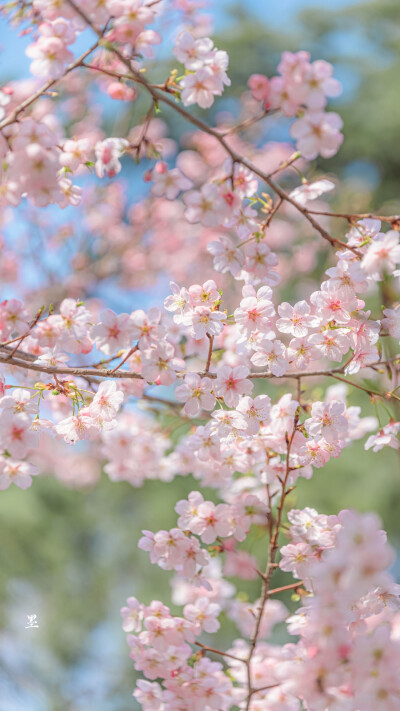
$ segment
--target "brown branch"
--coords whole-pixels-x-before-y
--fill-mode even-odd
[[[280,683],[274,683],[276,684],[268,685],[256,689],[252,689],[250,692],[250,696],[254,695],[254,694],[276,688],[280,686]]]
[[[210,368],[212,356],[213,348],[214,336],[207,333],[207,337],[209,338],[209,348],[208,352],[206,365],[205,370],[204,372],[208,374]]]
[[[48,366],[44,364],[32,362],[37,357],[23,351],[16,351],[15,355],[11,356],[12,348],[0,344],[0,364],[8,365],[23,369],[55,375],[66,375],[87,378],[143,379],[142,374],[124,370],[99,368],[99,364],[84,366]],[[338,375],[344,372],[345,365],[331,370],[323,370],[286,373],[280,377],[267,372],[253,373],[248,374],[248,379],[268,379],[277,380],[292,379],[299,380],[306,377],[331,377],[342,381],[353,387],[363,390],[371,396],[380,397],[387,400],[393,399],[400,400],[399,396],[390,391],[386,392],[374,391]],[[378,366],[388,365],[400,360],[400,354],[384,361],[378,361],[368,366],[372,368]],[[196,373],[201,377],[208,377],[215,379],[217,374],[206,370]],[[184,377],[190,370],[177,373],[178,378]],[[1,354],[2,349],[6,350],[6,356]]]
[[[128,360],[130,356],[138,350],[138,346],[137,344],[131,348],[121,362],[113,369],[110,372],[111,375],[117,372],[122,365]]]
[[[16,341],[16,345],[14,347],[11,351],[8,357],[9,359],[13,357],[19,349],[19,348],[22,343],[30,334],[32,330],[36,325],[40,319],[44,311],[44,305],[38,311],[36,315],[30,324],[28,329],[23,335],[9,341],[0,345],[5,346]]]
[[[229,653],[221,651],[203,644],[197,641],[194,644],[198,646],[205,651],[211,652],[217,654],[233,659],[236,661],[242,662],[246,664],[246,660],[240,657],[238,657]]]
[[[248,693],[246,707],[246,711],[249,711],[252,696],[255,692],[253,688],[251,665],[252,660],[258,640],[264,609],[270,593],[270,582],[276,566],[275,558],[278,550],[278,539],[280,531],[286,494],[286,485],[290,475],[291,470],[290,465],[290,453],[299,418],[298,411],[295,416],[291,435],[286,434],[287,451],[286,456],[286,468],[285,475],[282,481],[282,488],[281,499],[278,506],[277,515],[271,530],[272,534],[270,538],[270,542],[268,552],[268,561],[263,580],[261,599],[254,632],[251,641],[249,654],[247,658],[247,677]]]
[[[61,77],[48,80],[45,84],[29,97],[23,101],[7,116],[0,123],[0,130],[14,123],[22,112],[49,90],[53,86],[60,81],[69,73],[81,65],[85,58],[91,54],[99,45],[100,40],[103,36],[103,32],[99,31],[98,36],[98,40],[87,50],[81,55],[65,69],[64,73]]]
[[[303,583],[302,581],[297,581],[297,582],[273,589],[268,592],[268,596],[290,590],[295,589],[302,587]]]
[[[390,223],[396,225],[400,225],[400,215],[386,216],[378,215],[371,213],[356,213],[352,214],[348,213],[337,213],[321,211],[313,210],[308,209],[308,212],[312,214],[325,216],[332,217],[342,218],[351,221],[361,219],[374,219],[382,221],[380,222]]]
[[[129,78],[143,86],[150,94],[156,106],[161,102],[167,105],[199,129],[216,139],[235,163],[241,164],[264,181],[278,196],[296,208],[323,238],[333,246],[352,250],[357,256],[362,256],[360,252],[330,235],[313,217],[306,208],[295,200],[278,184],[274,182],[268,174],[261,170],[249,160],[236,152],[227,142],[221,133],[193,115],[166,95],[167,91],[164,87],[165,93],[148,82],[140,72],[134,69],[130,60],[116,47],[111,47],[112,51],[128,69],[130,73]],[[90,19],[79,7],[74,0],[65,0],[96,34],[100,37],[100,32],[93,24]]]

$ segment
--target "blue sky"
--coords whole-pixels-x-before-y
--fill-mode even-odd
[[[316,6],[320,9],[325,9],[335,11],[350,4],[356,4],[356,0],[251,0],[251,4],[246,0],[236,0],[248,13],[278,29],[283,26],[287,29],[293,27],[296,14],[303,9]],[[0,56],[0,82],[23,75],[28,73],[30,60],[24,55],[24,50],[31,41],[31,36],[18,37],[18,30],[10,27],[4,18],[0,16],[0,45],[2,52]],[[233,0],[211,0],[208,12],[215,18],[216,30],[227,24],[228,9]],[[85,33],[78,40],[76,44],[77,53],[84,51],[88,43]]]

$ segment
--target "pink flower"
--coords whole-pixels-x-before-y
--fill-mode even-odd
[[[110,97],[115,100],[127,101],[132,102],[136,99],[137,95],[136,91],[131,87],[128,86],[120,81],[113,81],[108,84],[107,88],[107,92]]]
[[[110,380],[106,380],[101,382],[95,395],[90,405],[87,409],[91,416],[95,418],[99,416],[106,421],[110,421],[115,418],[119,408],[124,399],[124,395],[122,391],[117,389],[117,382]]]
[[[319,402],[313,402],[311,413],[311,417],[305,421],[305,426],[308,433],[313,436],[322,436],[328,442],[333,442],[346,437],[348,428],[348,421],[344,415],[345,409],[344,403],[338,400],[327,403]]]
[[[366,218],[358,221],[357,222],[356,226],[352,227],[347,234],[348,244],[353,247],[359,247],[364,243],[368,243],[379,235],[383,236],[383,233],[380,233],[381,224],[380,220]]]
[[[273,76],[269,82],[270,94],[270,103],[272,108],[281,110],[285,116],[292,117],[296,115],[300,107],[299,103],[292,95],[287,80],[283,77]]]
[[[384,317],[381,322],[383,327],[387,329],[393,338],[400,339],[400,308],[398,305],[396,308],[392,309],[387,308],[383,310]]]
[[[212,434],[218,434],[219,438],[221,437],[240,436],[246,428],[246,421],[242,413],[237,410],[223,410],[219,409],[212,413],[212,417],[215,424],[211,429]]]
[[[257,330],[263,333],[269,333],[271,329],[271,319],[275,314],[275,310],[271,300],[272,296],[272,290],[267,286],[261,287],[256,293],[254,288],[250,286],[245,286],[242,291],[243,297],[238,308],[234,312],[235,322],[239,324],[247,333],[251,333]]]
[[[324,158],[329,158],[336,154],[343,140],[343,136],[340,132],[343,122],[340,116],[335,113],[324,113],[320,111],[306,111],[302,118],[296,120],[292,125],[290,131],[291,135],[297,140],[297,148],[307,160],[312,160],[320,155]]]
[[[140,678],[136,683],[136,688],[133,694],[139,704],[143,707],[143,711],[159,711],[162,707],[162,701],[163,693],[160,685],[156,682],[150,682]]]
[[[394,449],[398,449],[400,446],[400,442],[397,436],[400,430],[400,422],[390,422],[385,426],[376,434],[369,437],[365,443],[364,448],[367,450],[372,448],[374,453],[380,451],[384,446],[388,446]]]
[[[25,332],[29,326],[29,316],[22,302],[16,299],[10,299],[0,303],[0,327],[3,341],[14,335],[19,335]]]
[[[334,361],[341,361],[343,355],[349,351],[350,347],[350,339],[344,331],[336,330],[326,330],[321,333],[313,334],[308,338],[308,343],[312,346],[324,356]]]
[[[379,362],[379,352],[376,346],[367,344],[366,346],[362,346],[355,350],[352,360],[348,364],[345,369],[345,374],[354,374],[358,372],[362,368],[364,368],[371,364]]]
[[[0,408],[9,411],[9,415],[21,413],[30,414],[38,414],[38,405],[36,399],[32,399],[32,395],[31,391],[20,388],[16,388],[8,395],[1,397],[0,402]]]
[[[195,625],[195,634],[198,635],[203,631],[210,633],[216,632],[219,629],[220,625],[217,618],[221,611],[221,609],[219,605],[210,601],[207,597],[199,597],[194,604],[187,604],[184,608],[184,617]]]
[[[95,168],[97,176],[101,179],[105,174],[110,178],[115,177],[120,171],[122,167],[119,160],[130,144],[127,140],[120,138],[108,138],[103,141],[96,143],[95,148],[96,161]]]
[[[188,496],[188,500],[180,500],[175,506],[175,510],[180,516],[178,520],[178,526],[183,530],[191,530],[192,521],[197,518],[198,514],[199,505],[203,503],[204,499],[201,493],[197,491],[192,491]]]
[[[150,383],[156,381],[163,385],[169,385],[176,380],[176,372],[184,370],[185,364],[183,360],[175,356],[175,350],[172,344],[165,342],[161,342],[155,347],[144,351],[142,355],[143,364],[142,373],[143,377]]]
[[[327,448],[327,442],[322,438],[317,439],[309,439],[305,441],[304,445],[300,448],[299,453],[300,462],[306,466],[310,464],[316,468],[321,468],[330,460],[330,454]]]
[[[21,489],[25,489],[31,486],[32,482],[32,477],[38,473],[37,467],[25,461],[18,461],[8,458],[0,457],[0,490],[6,490],[12,483]]]
[[[400,251],[399,236],[396,231],[392,230],[384,234],[379,233],[369,246],[365,255],[362,260],[361,265],[366,274],[377,280],[381,280],[386,272],[390,274],[396,269],[396,264],[400,262]]]
[[[196,284],[189,287],[190,302],[192,306],[207,306],[211,308],[219,301],[221,297],[214,280],[208,280],[202,285],[198,285]]]
[[[311,344],[308,337],[303,337],[301,338],[293,338],[290,342],[287,351],[287,353],[291,366],[300,370],[305,370],[311,361],[318,360],[321,356],[321,354],[316,347]]]
[[[301,79],[290,92],[301,104],[305,104],[310,110],[318,110],[323,109],[326,104],[326,97],[337,97],[341,92],[341,85],[339,81],[333,78],[333,66],[329,63],[323,60],[318,60],[306,66],[305,71]]]
[[[117,315],[111,310],[107,309],[100,314],[99,323],[92,327],[91,332],[91,337],[99,350],[103,351],[106,355],[110,355],[121,349],[129,347],[132,340],[132,323],[128,314],[124,313]]]
[[[193,187],[193,183],[176,168],[160,173],[153,171],[153,177],[152,194],[159,197],[164,196],[169,200],[174,200],[181,191],[188,190]]]
[[[180,33],[177,39],[173,52],[179,61],[184,64],[186,68],[192,71],[201,68],[206,60],[210,58],[213,47],[213,43],[211,39],[204,37],[197,39],[189,32],[185,31]]]
[[[72,139],[66,140],[62,147],[63,151],[60,156],[59,160],[61,165],[68,168],[70,171],[75,172],[80,166],[85,164],[88,160],[91,146],[88,139],[82,138],[84,139]]]
[[[274,271],[274,267],[278,264],[277,256],[273,253],[265,242],[255,243],[257,242],[250,242],[245,248],[246,261],[245,265],[245,269],[258,278],[265,284],[272,286],[276,286],[280,281],[280,276]]]
[[[241,395],[248,395],[253,389],[253,383],[247,379],[249,371],[246,366],[240,365],[233,368],[226,365],[220,367],[217,372],[217,378],[215,382],[214,392],[218,397],[223,397],[227,406],[232,408],[238,405]]]
[[[290,193],[290,197],[299,204],[305,206],[308,201],[315,200],[323,194],[332,190],[335,188],[335,184],[327,179],[322,179],[311,183],[304,183],[300,186],[296,188]]]
[[[251,362],[258,367],[267,367],[269,371],[272,374],[276,376],[281,376],[288,370],[289,366],[286,349],[283,343],[278,340],[271,341],[263,338],[256,346],[257,349],[251,358]]]
[[[213,311],[205,306],[197,306],[193,311],[191,318],[192,326],[192,335],[198,340],[204,338],[207,334],[216,336],[222,333],[226,319],[226,314],[219,311]]]
[[[268,507],[255,495],[245,493],[237,498],[232,507],[232,521],[234,528],[234,535],[237,541],[243,541],[249,532],[252,525],[265,525],[267,521]]]
[[[229,508],[227,504],[218,504],[216,507],[212,502],[204,501],[198,505],[197,513],[190,526],[190,530],[201,538],[202,542],[209,544],[213,543],[218,537],[224,538],[230,535],[231,531],[231,526],[229,518]]]
[[[264,105],[268,106],[269,94],[270,91],[269,86],[269,82],[268,78],[264,75],[258,74],[252,74],[249,79],[247,83],[251,91],[253,98],[258,101],[263,101]]]
[[[210,392],[213,388],[213,383],[211,379],[207,377],[202,378],[195,373],[189,373],[185,376],[184,383],[175,388],[175,397],[181,402],[185,402],[184,413],[190,417],[196,417],[201,413],[202,409],[211,410],[215,407],[215,396]]]
[[[304,542],[294,543],[282,547],[280,551],[282,557],[279,564],[280,569],[286,572],[292,572],[293,576],[297,578],[307,577],[307,575],[310,563],[314,557],[313,551],[310,545]]]
[[[283,302],[278,308],[278,312],[281,318],[276,321],[276,328],[283,333],[290,333],[295,337],[303,337],[307,335],[309,329],[318,324],[318,319],[310,315],[311,310],[306,301],[301,301],[296,303],[293,308],[288,302]]]
[[[183,199],[186,206],[185,216],[189,223],[201,222],[204,226],[211,227],[215,227],[222,223],[227,214],[227,207],[217,187],[213,182],[202,186],[201,191],[192,190],[184,194]]]
[[[317,291],[310,295],[310,300],[319,315],[325,322],[333,320],[338,323],[345,324],[351,319],[351,313],[357,309],[358,302],[355,294],[351,287],[341,287],[338,289],[336,285],[330,281],[323,283],[321,291]]]
[[[192,74],[187,74],[181,81],[181,88],[182,86],[181,97],[184,105],[187,106],[197,103],[202,109],[207,109],[213,104],[215,95],[221,93],[217,79],[209,66],[203,66],[198,69]]]
[[[188,290],[184,287],[180,288],[176,283],[170,281],[170,288],[173,293],[164,300],[164,306],[166,310],[174,312],[174,321],[179,324],[185,322],[185,314],[189,313],[191,310]]]
[[[259,395],[253,399],[247,396],[242,397],[237,407],[237,411],[241,413],[245,419],[247,424],[247,433],[254,436],[259,431],[260,425],[265,425],[269,421],[270,415],[270,407],[271,401],[268,395]]]
[[[149,309],[147,313],[140,309],[133,312],[130,316],[130,326],[131,338],[134,340],[138,339],[138,344],[140,349],[150,348],[158,344],[160,336],[163,335],[163,330],[160,325],[161,317],[161,313],[160,309],[154,307]]]
[[[127,600],[127,606],[120,609],[123,620],[122,629],[126,632],[138,632],[142,629],[143,611],[143,605],[134,597],[129,597]]]
[[[31,429],[32,421],[30,417],[22,412],[17,414],[11,415],[8,410],[4,410],[0,416],[0,444],[1,448],[9,453],[14,459],[22,459],[27,455],[28,450],[36,447],[38,440],[37,434]]]
[[[67,45],[75,41],[75,32],[72,28],[71,24],[63,18],[59,17],[52,22],[43,23],[39,25],[40,36],[36,42],[28,46],[26,50],[26,55],[34,60],[31,65],[30,69],[35,76],[57,78],[61,77],[67,64],[73,61],[74,57],[72,53],[67,49]]]
[[[90,440],[98,437],[99,433],[99,428],[94,419],[87,414],[79,414],[79,415],[69,417],[61,421],[55,426],[55,430],[58,435],[63,436],[65,443],[74,444],[80,440]]]
[[[238,276],[244,263],[244,259],[243,254],[240,249],[235,246],[229,237],[221,236],[217,241],[213,241],[208,244],[207,249],[214,257],[214,269],[219,272],[223,273],[230,272],[234,276]]]
[[[35,120],[30,117],[26,117],[21,120],[18,129],[18,131],[13,138],[13,150],[20,151],[32,144],[36,144],[43,148],[51,148],[57,145],[57,135],[43,122]]]
[[[288,518],[290,522],[290,536],[293,542],[299,542],[303,541],[310,544],[325,548],[335,544],[335,536],[333,531],[329,524],[327,516],[318,514],[317,510],[307,507],[302,510],[292,509],[288,514]]]

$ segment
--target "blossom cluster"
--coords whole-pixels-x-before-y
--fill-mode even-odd
[[[210,38],[195,38],[190,32],[184,31],[178,37],[174,49],[174,53],[178,60],[184,64],[187,73],[180,83],[181,90],[181,98],[185,106],[197,103],[203,110],[208,108],[214,103],[214,96],[222,95],[225,85],[230,85],[230,80],[226,73],[229,60],[227,53],[215,48]]]
[[[343,124],[339,114],[324,111],[328,97],[337,97],[341,92],[341,85],[333,76],[333,66],[323,60],[310,61],[310,54],[304,50],[296,53],[284,52],[278,68],[279,75],[268,80],[266,76],[257,74],[251,76],[248,82],[253,98],[262,102],[265,109],[280,109],[286,117],[297,117],[291,127],[291,135],[296,139],[298,148],[307,159],[314,159],[318,154],[326,158],[332,157],[337,151],[343,140],[343,135],[339,132]]]
[[[183,617],[173,617],[168,607],[156,600],[147,607],[131,596],[122,610],[123,625],[136,669],[142,671],[146,679],[138,681],[134,695],[145,709],[187,708],[189,701],[203,709],[225,708],[226,703],[244,708],[247,697],[247,666],[250,662],[250,678],[256,679],[250,707],[294,711],[302,708],[388,709],[396,708],[399,691],[396,670],[400,655],[399,632],[400,586],[394,583],[387,570],[394,557],[375,514],[361,515],[353,511],[343,511],[337,516],[320,515],[313,508],[289,512],[291,542],[281,549],[280,568],[301,579],[299,587],[305,586],[301,606],[292,616],[282,603],[276,600],[268,600],[264,606],[254,650],[248,657],[261,601],[252,604],[231,599],[234,590],[231,585],[221,589],[221,569],[215,567],[205,585],[200,580],[194,588],[186,583],[179,595],[179,603],[183,605]],[[214,635],[219,629],[218,615],[224,607],[243,637],[236,638],[228,652],[228,675],[223,676],[221,664],[212,662],[190,646],[195,643],[207,650],[208,645],[195,640],[204,632]],[[284,620],[289,634],[300,638],[281,647],[269,640],[274,626]],[[203,663],[206,671],[203,684],[199,679]],[[190,515],[189,523],[196,521],[196,513]],[[191,494],[193,509],[196,497]],[[182,510],[182,502],[176,507]]]

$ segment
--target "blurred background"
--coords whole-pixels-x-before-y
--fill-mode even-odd
[[[0,494],[0,711],[126,711],[137,707],[131,695],[136,678],[120,624],[119,609],[131,594],[148,603],[157,589],[159,598],[169,599],[168,576],[149,564],[147,555],[136,549],[141,528],[167,528],[175,525],[174,504],[197,485],[190,477],[178,477],[170,485],[148,480],[139,490],[124,482],[115,485],[104,474],[95,484],[76,489],[51,476],[35,478],[32,488],[25,492],[14,487]],[[315,168],[336,175],[343,182],[334,206],[337,211],[353,212],[374,210],[382,214],[400,213],[400,101],[399,97],[400,57],[400,5],[398,0],[375,0],[355,3],[350,0],[296,0],[235,2],[217,0],[210,10],[216,19],[214,45],[229,52],[231,86],[217,108],[233,111],[251,73],[274,74],[282,50],[310,50],[313,59],[322,58],[332,62],[344,88],[342,96],[329,105],[344,117],[344,144],[336,156],[328,162],[320,161]],[[400,461],[393,449],[374,454],[364,452],[362,443],[357,443],[317,472],[311,481],[301,480],[291,502],[294,507],[312,506],[327,514],[351,507],[379,512],[393,546],[400,548]],[[2,19],[0,29],[2,49],[0,83],[28,75],[29,62],[22,52],[29,39],[16,39],[17,33]],[[166,294],[162,273],[156,288],[145,286],[134,293],[135,307],[153,305]],[[252,600],[258,597],[258,583],[232,582]],[[362,406],[364,414],[377,415],[367,398],[353,394],[350,403]],[[26,214],[15,215],[12,229],[22,232]],[[25,629],[30,614],[36,614],[39,628]],[[110,308],[125,310],[126,291]],[[222,646],[235,636],[235,631],[228,626]],[[12,284],[3,284],[1,294],[14,295]],[[105,112],[105,119],[113,125],[122,118]],[[261,541],[253,539],[254,552],[263,553]],[[106,283],[100,296],[105,299],[113,291]],[[284,385],[273,392],[278,395],[285,391]],[[293,604],[289,596],[282,598],[289,606]],[[114,104],[119,110],[126,111],[125,105]]]

